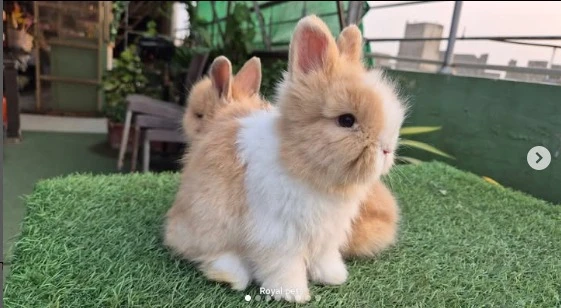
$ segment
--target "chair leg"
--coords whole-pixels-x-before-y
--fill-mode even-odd
[[[132,111],[128,110],[127,110],[124,128],[122,134],[117,167],[118,171],[122,170],[124,162],[124,159],[128,142],[129,132],[131,124],[132,118]]]
[[[139,126],[135,124],[135,134],[133,140],[133,145],[131,163],[131,172],[135,172],[137,164],[139,147],[140,136],[142,132],[141,131]]]
[[[150,155],[150,142],[145,134],[144,138],[144,142],[143,151],[144,149],[143,158],[143,172],[147,172],[149,171]]]

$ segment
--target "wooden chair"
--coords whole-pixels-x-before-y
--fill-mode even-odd
[[[145,142],[147,139],[167,142],[182,143],[185,139],[181,130],[181,117],[177,117],[173,119],[144,114],[136,115],[134,126],[133,148],[131,160],[131,172],[136,171],[136,164],[137,166],[139,147],[141,138],[143,139],[144,149],[148,148],[148,152],[145,151],[143,157],[143,170],[144,172],[148,171],[150,158],[149,143],[146,146]],[[153,129],[162,130],[168,134],[168,137],[164,137],[160,140],[155,139],[148,132]]]
[[[144,146],[143,171],[148,171],[150,158],[149,153],[150,146],[145,142],[155,141],[184,143],[185,139],[181,130],[181,119],[183,115],[185,107],[174,103],[159,100],[143,95],[133,94],[126,97],[128,105],[120,147],[117,168],[118,170],[122,170],[127,147],[130,129],[134,120],[135,136],[133,142],[131,171],[135,171],[139,145],[140,135],[144,135]],[[209,55],[208,53],[203,53],[194,56],[189,67],[185,81],[185,87],[183,90],[189,91],[193,84],[201,78]],[[184,100],[188,97],[186,92],[181,99]],[[147,135],[145,131],[156,130]],[[139,115],[143,115],[138,122]]]

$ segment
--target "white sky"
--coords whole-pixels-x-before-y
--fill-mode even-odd
[[[474,36],[528,36],[532,35],[539,36],[552,35],[561,36],[561,1],[511,1],[507,2],[489,1],[464,1],[457,35]],[[437,2],[395,7],[375,10],[371,9],[364,18],[364,36],[368,38],[404,37],[405,27],[406,22],[432,22],[442,24],[444,28],[443,36],[447,37],[449,33],[454,1]],[[529,60],[539,60],[550,61],[552,54],[552,48],[517,45],[490,41],[456,41],[455,48],[455,53],[470,53],[478,55],[489,52],[488,64],[506,65],[511,58],[518,61],[517,66],[526,66]],[[371,45],[373,51],[396,55],[398,50],[398,43],[379,42]],[[554,60],[554,64],[561,64],[561,49],[557,49]],[[372,5],[394,3],[400,1],[367,1]],[[561,45],[561,40],[555,41],[538,41],[540,42]],[[441,45],[441,50],[445,50],[447,44],[444,40]]]

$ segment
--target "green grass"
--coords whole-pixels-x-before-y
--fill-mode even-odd
[[[442,163],[428,163],[418,166],[398,166],[392,176],[391,185],[400,199],[403,219],[399,244],[375,259],[349,261],[350,280],[341,287],[312,286],[312,307],[558,307],[561,303],[561,207],[486,182],[477,176],[459,171]],[[11,274],[4,288],[4,304],[8,307],[239,307],[294,306],[279,302],[244,302],[245,294],[258,295],[258,289],[254,284],[245,293],[232,291],[223,285],[207,281],[188,263],[172,258],[160,243],[162,217],[174,198],[178,175],[168,174],[90,176],[80,175],[41,181],[27,200],[28,213],[24,221],[22,236],[16,245]]]

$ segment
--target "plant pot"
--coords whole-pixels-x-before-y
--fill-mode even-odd
[[[119,150],[122,138],[124,127],[124,123],[115,122],[108,120],[108,141],[111,148],[115,150]],[[132,126],[129,131],[129,134],[126,151],[128,154],[132,149],[132,144],[134,139],[135,131]]]
[[[124,123],[114,122],[108,120],[108,141],[111,148],[115,150],[119,150],[122,138],[124,127]],[[132,151],[133,142],[136,132],[132,126],[131,126],[129,131],[129,135],[126,149],[126,153],[131,153]],[[152,141],[150,145],[151,152],[162,152],[164,149],[164,143],[162,142]],[[142,140],[139,140],[138,149],[140,156],[142,145],[143,147]]]

